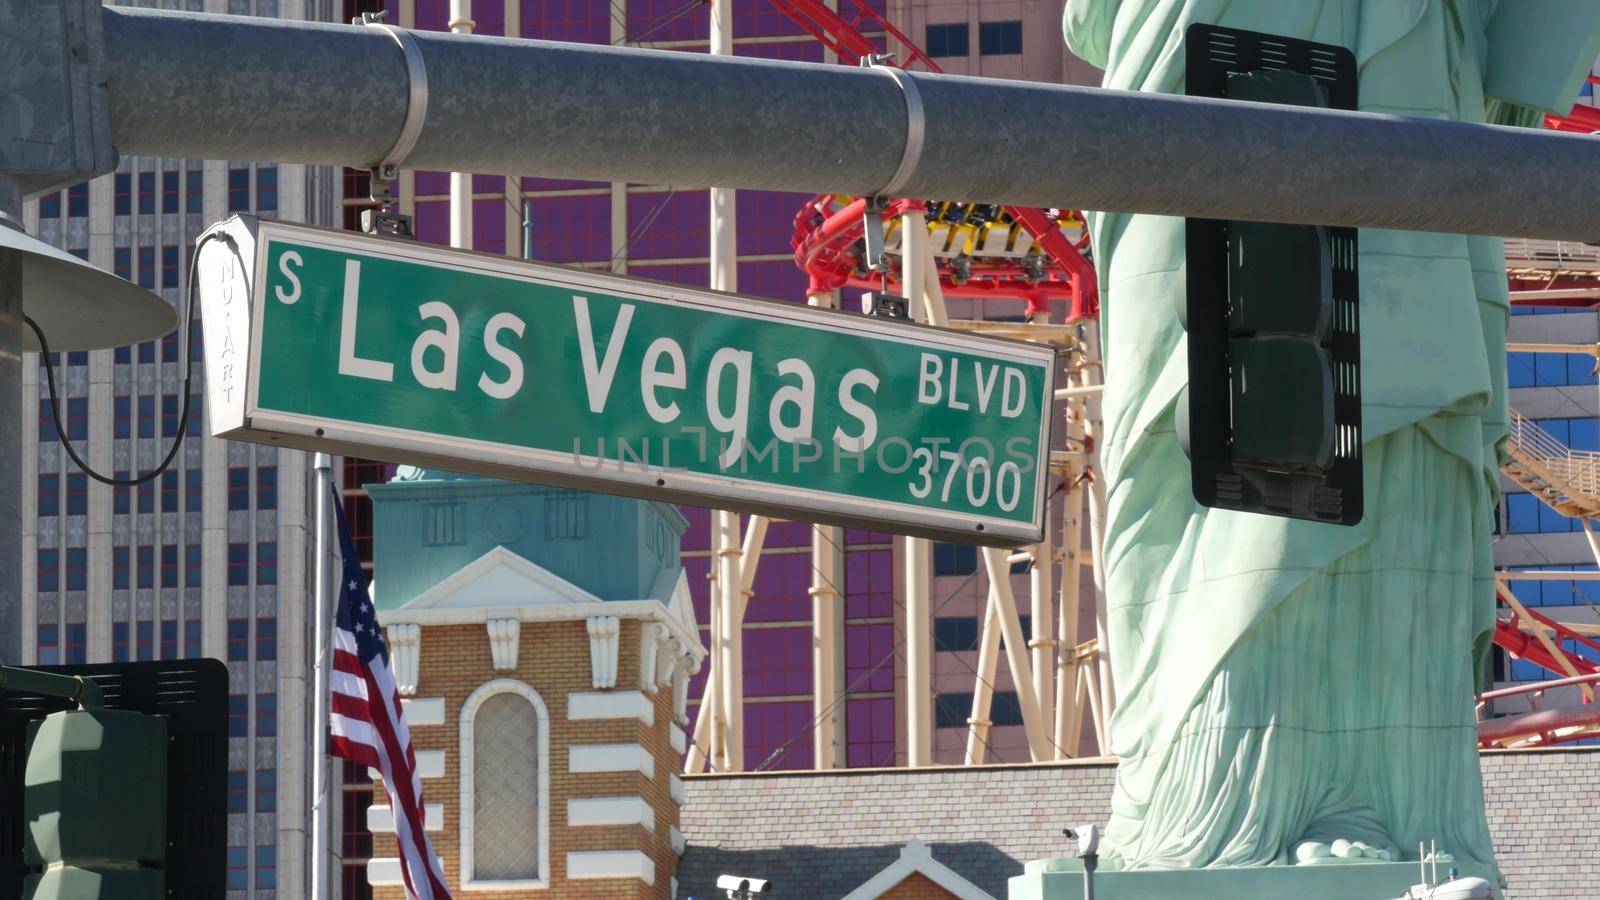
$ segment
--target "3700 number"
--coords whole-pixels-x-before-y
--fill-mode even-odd
[[[995,469],[989,459],[980,457],[965,461],[961,452],[942,450],[936,454],[931,448],[921,447],[913,451],[911,459],[916,467],[915,477],[908,487],[912,496],[920,500],[928,498],[935,489],[940,461],[950,463],[943,468],[944,476],[939,489],[939,502],[948,503],[958,472],[965,471],[965,498],[973,508],[980,509],[988,504],[992,492],[1000,510],[1008,512],[1016,508],[1022,496],[1022,472],[1016,461],[1004,461]]]

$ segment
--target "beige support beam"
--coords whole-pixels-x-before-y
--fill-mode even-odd
[[[812,526],[812,585],[809,592],[812,599],[813,644],[812,648],[814,725],[813,732],[813,767],[820,769],[840,768],[845,764],[843,725],[845,709],[841,695],[844,673],[843,548],[844,530],[836,526]]]
[[[930,543],[921,539],[907,537],[904,541],[905,640],[907,677],[905,697],[907,733],[905,743],[908,767],[931,766],[933,721],[931,674],[932,650],[930,608]],[[926,274],[932,266],[924,213],[918,210],[905,213],[902,219],[902,279],[911,315],[925,322],[937,323],[937,315],[942,313],[942,299],[936,303],[929,289]]]
[[[985,763],[991,722],[993,686],[997,673],[1001,628],[999,620],[999,604],[996,597],[997,589],[991,580],[985,604],[985,609],[979,641],[979,654],[973,694],[972,708],[968,720],[968,731],[964,762],[967,765],[979,765]]]
[[[718,659],[722,672],[719,682],[720,713],[723,753],[726,761],[723,771],[744,771],[743,729],[742,588],[742,553],[739,542],[739,513],[720,510],[716,512],[718,584],[718,589],[722,596],[719,612]]]
[[[1079,749],[1072,735],[1074,722],[1081,719],[1081,706],[1077,701],[1077,662],[1073,652],[1077,643],[1077,625],[1079,612],[1081,568],[1079,551],[1082,541],[1083,490],[1078,484],[1067,490],[1063,503],[1063,520],[1059,618],[1057,624],[1057,664],[1054,741],[1057,758],[1078,755]]]
[[[1034,688],[1026,644],[1010,583],[1004,550],[986,547],[982,549],[991,585],[991,603],[997,612],[1003,637],[1004,650],[1021,710],[1032,761],[1052,759],[1048,732]]]
[[[1600,344],[1533,343],[1508,342],[1506,348],[1508,352],[1519,352],[1586,355],[1594,357],[1600,357]]]
[[[1513,594],[1503,580],[1497,578],[1496,585],[1501,599],[1510,606],[1521,622],[1525,630],[1531,633],[1562,668],[1565,675],[1569,677],[1576,677],[1580,674],[1563,652],[1556,646],[1543,624],[1533,617],[1526,608]],[[1593,687],[1583,684],[1580,688],[1586,703],[1592,703],[1594,699]]]
[[[844,528],[818,525],[812,527],[812,624],[813,708],[815,724],[813,731],[813,762],[816,769],[840,768],[846,763],[843,727],[845,711],[842,693],[844,686]],[[838,293],[833,291],[808,292],[808,306],[838,309]]]
[[[1088,490],[1092,556],[1095,586],[1095,611],[1098,645],[1101,650],[1097,655],[1097,676],[1094,680],[1098,685],[1099,708],[1097,715],[1097,734],[1102,754],[1110,753],[1111,735],[1109,729],[1115,707],[1115,691],[1111,663],[1104,649],[1108,644],[1106,637],[1107,623],[1103,543],[1107,503],[1105,481],[1099,450],[1103,424],[1101,417],[1101,396],[1089,394],[1084,397],[1084,434],[1091,450],[1089,464],[1093,477]],[[1101,361],[1099,330],[1092,323],[1083,332],[1085,386],[1104,383]]]
[[[1028,646],[1031,655],[1034,694],[1038,702],[1041,720],[1046,723],[1053,723],[1053,712],[1056,638],[1053,632],[1054,592],[1053,573],[1055,550],[1053,539],[1055,531],[1047,497],[1044,518],[1044,539],[1034,547],[1032,563],[1029,570],[1031,630]],[[1047,728],[1053,729],[1053,724],[1046,724]],[[1053,753],[1044,758],[1054,758]]]

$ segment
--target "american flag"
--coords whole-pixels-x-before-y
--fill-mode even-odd
[[[385,644],[374,613],[365,575],[344,518],[338,494],[333,497],[343,563],[332,646],[330,732],[330,754],[380,771],[394,815],[402,872],[408,896],[417,900],[449,900],[451,895],[424,827],[424,809],[415,756]]]

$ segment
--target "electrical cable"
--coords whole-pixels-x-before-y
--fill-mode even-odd
[[[190,255],[184,300],[184,311],[179,340],[180,353],[185,359],[182,405],[176,434],[172,445],[157,468],[135,478],[120,479],[106,476],[90,467],[73,447],[61,418],[60,405],[51,351],[45,333],[32,318],[24,315],[24,321],[33,332],[40,346],[41,358],[45,366],[52,416],[58,440],[71,460],[78,468],[96,481],[115,487],[133,487],[152,481],[170,467],[184,441],[191,407],[191,390],[194,359],[189,344],[193,318],[197,262],[201,249],[212,240],[225,239],[221,233],[212,231],[201,235]]]

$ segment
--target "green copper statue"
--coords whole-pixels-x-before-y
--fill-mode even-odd
[[[1185,291],[1183,220],[1156,216],[1099,215],[1092,224],[1101,277],[1107,378],[1103,453],[1109,492],[1104,555],[1109,645],[1118,700],[1111,749],[1121,758],[1106,856],[1121,869],[1234,866],[1415,858],[1419,842],[1432,841],[1462,862],[1493,863],[1478,763],[1473,696],[1486,664],[1494,610],[1491,547],[1497,471],[1508,422],[1504,345],[1508,308],[1503,249],[1495,239],[1366,230],[1360,234],[1366,519],[1353,529],[1207,509],[1192,500],[1187,463],[1174,432],[1173,405],[1186,378],[1185,350],[1173,300]],[[1198,21],[1346,46],[1359,60],[1361,109],[1400,115],[1533,125],[1538,109],[1568,109],[1595,54],[1600,3],[1586,0],[1066,0],[1065,29],[1070,49],[1105,71],[1106,88],[1182,93],[1184,28]]]

